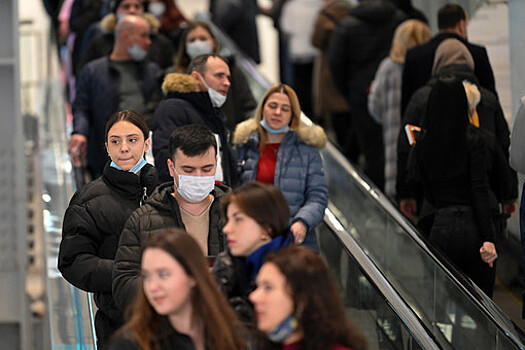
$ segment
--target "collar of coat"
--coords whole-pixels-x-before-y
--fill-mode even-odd
[[[201,92],[195,80],[192,76],[188,74],[176,73],[166,74],[162,87],[162,91],[166,94],[174,92],[182,93]]]
[[[108,33],[114,33],[117,23],[117,17],[114,13],[110,13],[103,17],[100,22],[99,27],[103,32]],[[157,33],[160,27],[160,22],[152,15],[148,13],[144,13],[143,16],[148,23],[149,24],[151,33]]]
[[[308,126],[301,124],[297,130],[294,130],[297,134],[298,139],[308,145],[322,150],[325,146],[327,141],[327,137],[322,127],[316,125]],[[233,135],[233,145],[239,145],[246,144],[250,138],[251,134],[258,129],[259,124],[253,117],[238,124]]]

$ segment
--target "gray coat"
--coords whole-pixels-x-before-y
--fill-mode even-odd
[[[282,191],[289,205],[293,222],[300,220],[308,226],[308,232],[303,244],[317,250],[316,238],[313,229],[323,220],[324,212],[328,202],[328,192],[323,169],[323,163],[318,148],[323,148],[327,137],[319,126],[310,127],[302,126],[298,132],[292,130],[287,133],[278,150],[274,181],[274,185]],[[233,141],[237,148],[237,154],[239,158],[239,167],[241,182],[245,182],[256,179],[258,164],[260,155],[258,150],[259,140],[258,121],[251,119],[239,124],[235,132]]]

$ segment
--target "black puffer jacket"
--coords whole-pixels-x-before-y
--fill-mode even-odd
[[[174,190],[174,183],[170,181],[160,185],[144,205],[138,209],[131,215],[126,223],[120,239],[114,265],[112,289],[115,301],[122,311],[132,302],[135,292],[139,286],[140,282],[139,278],[140,272],[141,245],[148,235],[173,227],[185,228],[178,205],[172,194]],[[220,200],[229,188],[217,183],[212,193],[214,197],[209,213],[208,255],[216,255],[227,247],[222,231],[223,223],[220,212]]]
[[[64,216],[63,229],[63,236],[60,246],[58,261],[58,268],[65,279],[75,286],[83,290],[95,293],[95,299],[98,309],[113,320],[119,320],[121,316],[113,301],[111,293],[111,281],[114,259],[122,230],[126,221],[133,211],[137,209],[145,199],[155,188],[157,176],[155,168],[148,164],[143,167],[139,177],[131,173],[110,167],[108,162],[101,177],[90,182],[78,190],[72,198]]]
[[[153,149],[153,153],[159,176],[159,182],[171,181],[167,165],[167,160],[170,155],[168,148],[170,136],[177,128],[186,125],[197,124],[205,126],[220,138],[221,146],[220,152],[221,162],[224,178],[223,182],[232,187],[237,184],[236,163],[236,158],[229,142],[229,134],[227,130],[221,113],[218,108],[214,108],[207,92],[201,92],[194,80],[190,75],[177,73],[173,73],[166,76],[162,86],[163,92],[167,95],[158,105],[151,122]]]
[[[399,24],[408,17],[388,0],[370,0],[360,2],[357,6],[349,10],[348,15],[340,23],[333,36],[329,52],[329,65],[335,87],[351,102],[358,103],[366,103],[369,86],[382,59],[388,55],[394,31]]]
[[[510,132],[498,99],[495,95],[488,90],[479,86],[478,80],[471,69],[463,65],[451,65],[440,70],[439,74],[447,74],[456,76],[462,80],[466,80],[478,86],[481,94],[481,100],[476,109],[479,117],[480,128],[488,131],[493,134],[503,153],[507,160],[509,157]],[[417,198],[421,195],[421,190],[407,179],[407,165],[410,148],[404,128],[401,128],[398,140],[398,168],[396,186],[396,190],[400,199],[413,198]],[[434,76],[427,84],[416,91],[412,96],[406,110],[402,120],[402,125],[410,124],[421,126],[427,110],[427,102],[431,91],[438,77]],[[515,172],[509,168],[509,178],[505,181],[511,184],[506,186],[503,195],[503,201],[506,202],[512,201],[517,198],[517,177]]]

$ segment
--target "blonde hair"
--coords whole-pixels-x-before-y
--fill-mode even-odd
[[[255,115],[255,119],[257,122],[257,127],[260,136],[259,149],[260,153],[263,150],[268,138],[266,130],[260,125],[260,121],[263,119],[263,115],[264,107],[268,99],[272,94],[277,93],[282,93],[288,96],[290,101],[291,109],[292,114],[290,124],[290,130],[298,131],[300,125],[301,107],[297,96],[294,90],[289,86],[285,84],[277,84],[273,86],[266,92],[258,106]]]
[[[426,42],[430,40],[431,34],[429,26],[421,21],[412,19],[402,22],[395,31],[389,56],[394,61],[398,63],[404,63],[407,50],[413,47]]]

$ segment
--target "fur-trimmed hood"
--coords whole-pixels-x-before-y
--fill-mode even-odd
[[[162,91],[166,94],[173,92],[186,93],[195,92],[199,92],[200,90],[194,79],[191,75],[187,74],[177,73],[166,74],[162,87]]]
[[[299,140],[302,141],[308,145],[322,150],[325,146],[327,141],[327,137],[322,127],[315,125],[309,126],[300,124],[299,128],[295,131]],[[258,123],[255,118],[251,118],[238,124],[234,132],[232,142],[235,145],[241,145],[248,142],[252,133],[258,129]]]
[[[99,23],[99,27],[103,32],[110,33],[114,33],[117,23],[117,17],[114,13],[110,13],[103,17]],[[152,15],[145,12],[143,16],[148,23],[149,24],[151,33],[157,33],[160,27],[160,22]]]

